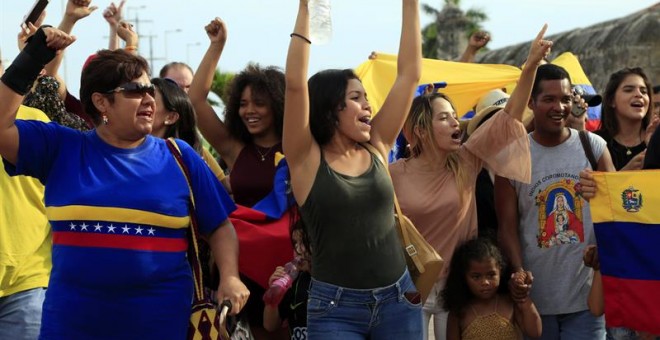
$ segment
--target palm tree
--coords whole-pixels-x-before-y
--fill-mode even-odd
[[[480,9],[472,8],[464,12],[459,8],[460,4],[460,0],[444,0],[444,5],[441,11],[427,4],[422,4],[422,9],[425,13],[434,17],[435,21],[425,26],[422,30],[423,40],[422,51],[424,58],[441,59],[451,60],[455,59],[462,53],[466,43],[472,33],[479,30],[483,30],[481,23],[487,20],[487,15]]]

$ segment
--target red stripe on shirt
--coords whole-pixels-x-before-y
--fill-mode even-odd
[[[93,233],[69,232],[53,232],[53,244],[57,245],[106,248],[170,252],[181,252],[187,250],[187,241],[184,239],[153,237],[145,236],[147,237],[128,235],[120,235]]]

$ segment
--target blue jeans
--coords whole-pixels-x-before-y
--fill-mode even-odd
[[[579,312],[555,315],[541,315],[542,323],[542,336],[535,339],[546,340],[605,340],[605,323],[603,317],[595,317],[587,310]]]
[[[45,288],[36,288],[19,292],[8,296],[0,297],[0,340],[12,339],[13,340],[36,340],[39,336],[43,303],[45,296]]]
[[[407,270],[398,281],[391,285],[384,287],[372,289],[350,289],[326,283],[312,279],[308,300],[308,325],[307,329],[308,339],[340,339],[344,340],[363,339],[423,339],[422,302]]]

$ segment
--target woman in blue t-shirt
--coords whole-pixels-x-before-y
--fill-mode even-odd
[[[146,60],[122,50],[99,52],[83,71],[81,79],[81,99],[86,111],[94,120],[97,128],[85,133],[56,125],[15,119],[15,114],[25,94],[45,64],[72,42],[73,38],[55,28],[46,27],[39,29],[3,76],[0,87],[0,149],[6,171],[11,175],[25,175],[37,178],[46,186],[45,204],[53,235],[53,268],[43,308],[41,339],[184,339],[187,335],[192,295],[192,275],[186,257],[190,190],[182,172],[163,140],[150,135],[155,113],[154,88],[150,82]],[[194,150],[182,141],[177,141],[184,163],[190,170],[191,187],[196,203],[194,211],[200,230],[208,239],[221,274],[217,298],[231,300],[234,314],[244,305],[249,293],[238,277],[237,264],[238,249],[234,229],[226,217],[235,207],[222,186]]]

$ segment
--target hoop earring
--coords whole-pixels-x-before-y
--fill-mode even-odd
[[[103,115],[102,117],[102,121],[103,125],[108,125],[109,120],[108,119],[107,115]]]

